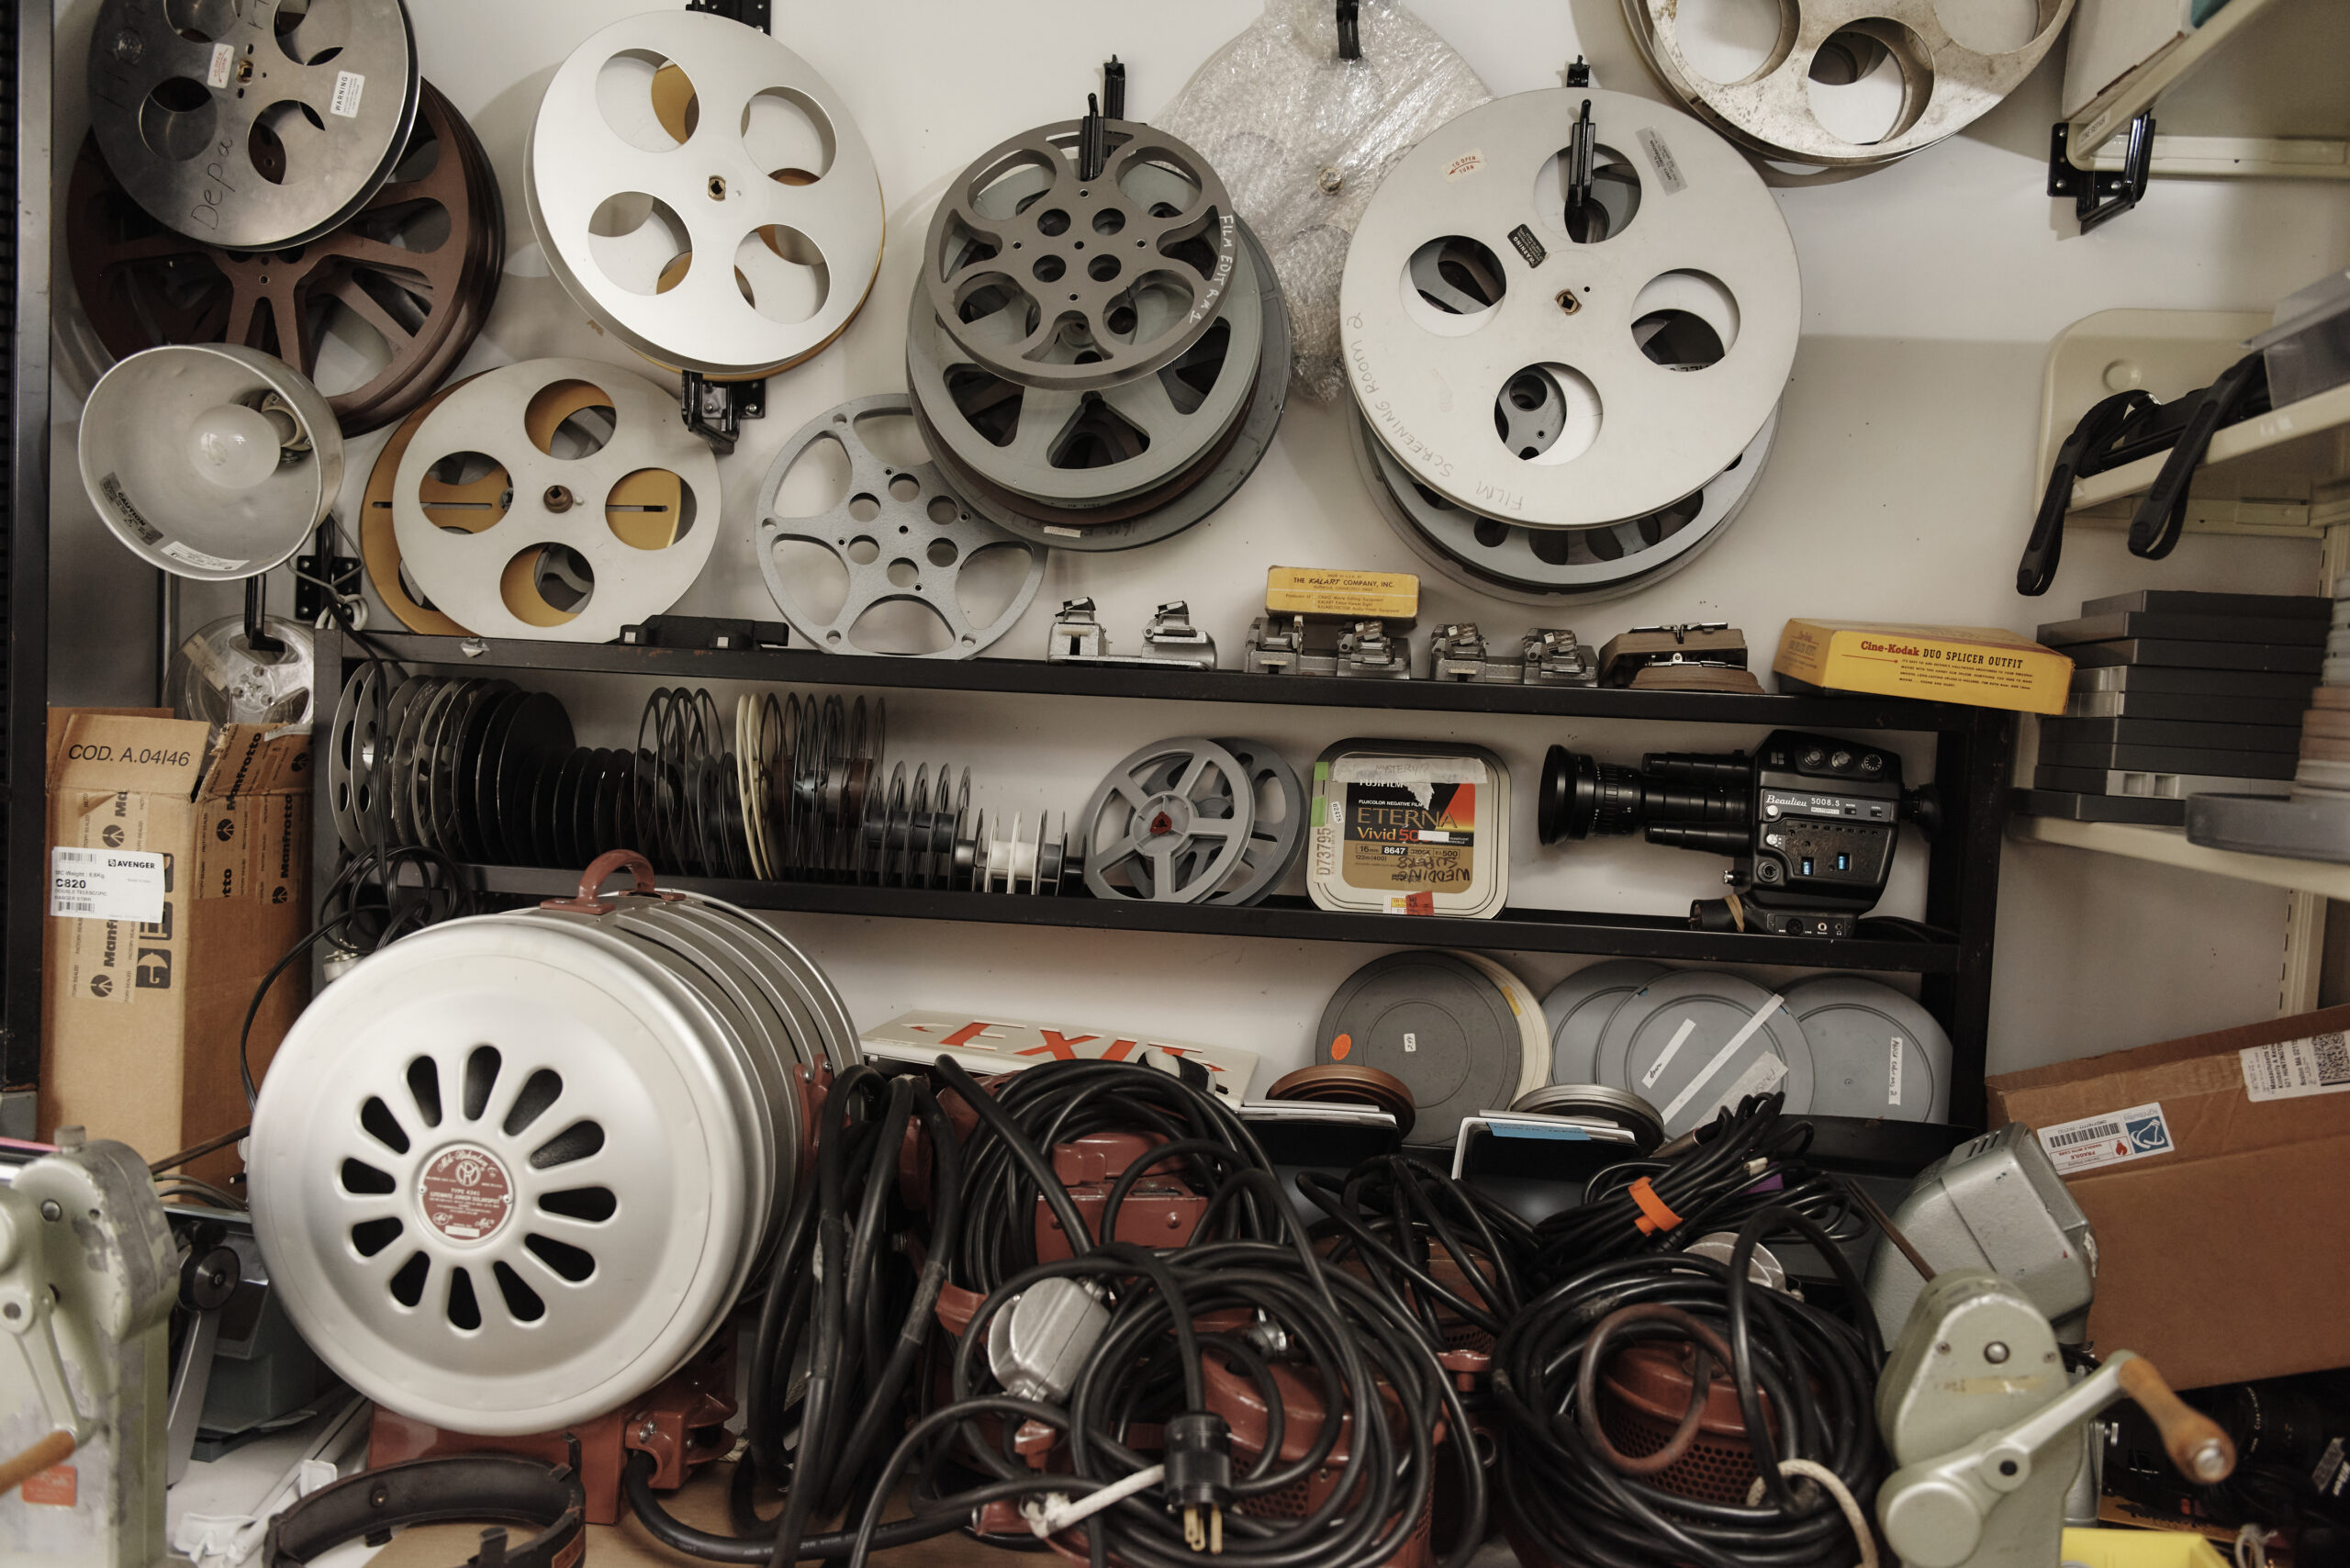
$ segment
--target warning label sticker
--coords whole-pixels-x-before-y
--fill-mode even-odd
[[[2054,1125],[2039,1130],[2040,1140],[2060,1174],[2068,1175],[2176,1150],[2159,1102],[2121,1111]]]
[[[448,1238],[471,1242],[489,1238],[506,1222],[512,1206],[512,1182],[504,1167],[487,1151],[474,1146],[455,1146],[435,1156],[425,1167],[418,1185],[426,1225]]]

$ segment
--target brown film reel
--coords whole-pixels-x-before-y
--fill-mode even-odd
[[[1408,1137],[1416,1118],[1416,1104],[1408,1086],[1393,1075],[1378,1069],[1343,1064],[1328,1063],[1303,1067],[1280,1078],[1266,1092],[1265,1099],[1278,1101],[1338,1103],[1388,1112],[1394,1116],[1399,1137]]]
[[[327,398],[346,436],[391,424],[419,407],[470,348],[494,302],[505,256],[503,208],[493,171],[469,125],[429,83],[421,83],[416,128],[389,180],[353,218],[319,240],[281,251],[245,253],[210,246],[165,228],[141,210],[107,169],[94,137],[85,140],[73,172],[64,218],[69,261],[84,311],[105,348],[118,358],[167,343],[234,343],[273,353],[315,379],[330,324],[339,309],[375,331],[389,359],[364,382]]]
[[[363,498],[360,542],[369,581],[387,608],[411,631],[442,635],[471,635],[470,632],[442,612],[418,600],[402,579],[400,552],[394,521],[394,485],[411,441],[433,409],[474,376],[439,390],[408,415],[386,442],[369,476]],[[606,502],[606,520],[618,538],[638,549],[655,550],[674,543],[682,512],[683,481],[666,469],[645,469],[627,476],[613,486]],[[477,532],[500,520],[510,503],[510,481],[504,468],[493,464],[481,473],[429,471],[420,488],[420,508],[437,526],[455,532]],[[575,416],[610,408],[601,391],[585,381],[566,380],[542,389],[524,412],[524,428],[542,450],[552,451],[557,431]],[[542,624],[557,624],[566,616],[546,604],[534,585],[545,566],[542,551],[528,553],[509,565],[501,577],[501,596],[517,615]]]

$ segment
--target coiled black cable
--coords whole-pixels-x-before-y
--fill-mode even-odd
[[[1563,1279],[1521,1312],[1497,1345],[1494,1392],[1510,1435],[1499,1447],[1496,1487],[1512,1526],[1532,1548],[1556,1562],[1603,1568],[1750,1568],[1756,1564],[1841,1568],[1860,1555],[1848,1522],[1828,1489],[1782,1475],[1782,1460],[1807,1459],[1834,1473],[1866,1514],[1886,1468],[1873,1406],[1885,1351],[1858,1273],[1823,1225],[1787,1204],[1765,1204],[1746,1216],[1727,1265],[1704,1256],[1654,1254],[1602,1261]],[[1754,1506],[1707,1502],[1663,1489],[1595,1435],[1603,1422],[1585,1403],[1599,1370],[1583,1365],[1596,1338],[1617,1347],[1633,1338],[1699,1344],[1695,1405],[1703,1405],[1709,1344],[1726,1348],[1762,1495]],[[1834,1270],[1847,1309],[1834,1312],[1750,1281],[1749,1261],[1762,1237],[1787,1230],[1816,1246]],[[1676,1442],[1695,1434],[1694,1414]]]
[[[1364,1160],[1337,1184],[1311,1170],[1297,1175],[1296,1187],[1328,1217],[1312,1226],[1315,1240],[1331,1242],[1326,1257],[1334,1267],[1353,1267],[1402,1307],[1439,1353],[1451,1348],[1457,1324],[1497,1338],[1518,1310],[1525,1295],[1524,1277],[1538,1246],[1532,1226],[1512,1211],[1447,1174],[1401,1154]],[[1458,1288],[1436,1275],[1438,1250],[1461,1277]]]

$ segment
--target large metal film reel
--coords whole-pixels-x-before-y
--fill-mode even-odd
[[[394,478],[392,516],[398,551],[409,577],[440,611],[477,635],[598,643],[617,638],[621,627],[665,611],[694,583],[718,536],[720,492],[715,457],[677,420],[674,398],[632,372],[592,361],[554,359],[525,362],[484,374],[453,392],[417,429]]]
[[[2010,40],[1953,35],[1935,0],[1778,0],[1779,28],[1763,57],[1731,82],[1718,81],[1705,67],[1726,68],[1684,42],[1677,0],[1622,0],[1628,26],[1653,73],[1700,118],[1762,156],[1825,167],[1867,167],[1904,156],[1956,133],[1997,105],[2039,66],[2070,17],[2074,0],[2034,0],[2031,37]],[[1824,121],[1819,87],[1843,87],[1887,72],[1898,77],[1898,100],[1884,128],[1867,126],[1859,140]]]
[[[807,1064],[856,1060],[855,1036],[828,983],[775,932],[725,904],[623,899],[598,915],[525,913],[447,923],[364,959],[307,1010],[279,1051],[255,1111],[252,1156],[255,1232],[288,1312],[308,1342],[371,1399],[453,1430],[501,1435],[558,1428],[622,1406],[685,1362],[732,1307],[789,1203],[802,1154],[797,1077]]]
[[[918,657],[970,658],[1005,634],[1026,610],[1043,579],[1046,551],[1003,531],[974,512],[943,480],[933,464],[902,465],[888,460],[867,444],[861,421],[911,414],[909,396],[896,392],[856,399],[819,414],[786,442],[763,483],[755,529],[760,566],[772,596],[791,627],[820,650],[846,654],[873,653],[855,641],[856,627],[869,610],[891,602],[911,601],[925,606],[946,630],[946,645]],[[791,470],[825,442],[834,445],[849,465],[849,483],[840,500],[822,514],[791,518],[778,516],[778,498]],[[1027,565],[1021,586],[986,623],[975,623],[958,591],[963,572],[985,551],[1022,552]],[[778,558],[783,545],[800,541],[831,552],[846,576],[846,595],[829,617],[811,610]]]
[[[1773,195],[1738,151],[1688,116],[1631,95],[1578,88],[1522,94],[1481,106],[1440,126],[1389,173],[1359,224],[1341,284],[1341,333],[1350,386],[1375,434],[1416,479],[1458,506],[1533,528],[1608,526],[1663,510],[1728,469],[1769,418],[1789,377],[1800,323],[1800,285],[1794,245]],[[1586,99],[1597,131],[1595,193],[1569,232],[1561,153]]]
[[[1349,442],[1359,471],[1382,515],[1419,558],[1463,587],[1505,600],[1536,606],[1596,603],[1641,590],[1689,565],[1722,536],[1744,508],[1765,465],[1776,426],[1776,411],[1730,468],[1696,493],[1655,514],[1610,526],[1578,530],[1532,529],[1463,510],[1412,479],[1398,460],[1372,436],[1359,410],[1348,425]]]
[[[1145,745],[1113,768],[1096,789],[1080,818],[1084,843],[1084,880],[1096,897],[1182,903],[1204,902],[1237,870],[1248,855],[1254,821],[1254,792],[1248,769],[1226,747],[1204,738],[1182,737]]]
[[[1267,332],[1259,292],[1275,279],[1243,245],[1219,314],[1206,331],[1166,364],[1091,390],[1027,386],[968,357],[921,290],[909,302],[907,383],[956,459],[1016,496],[1048,505],[1076,509],[1101,507],[1145,494],[1184,474],[1233,427],[1248,404]],[[964,329],[967,334],[985,339],[1008,313],[1001,311]],[[1151,295],[1137,304],[1146,316],[1162,307],[1161,297]],[[1144,170],[1137,181],[1171,178],[1159,170]]]
[[[86,75],[93,128],[108,166],[138,205],[174,231],[232,250],[270,250],[301,245],[341,225],[383,185],[408,139],[420,95],[415,45],[401,0],[346,0],[312,6],[304,0],[102,0],[93,29]]]
[[[315,380],[327,355],[381,352],[381,365],[327,398],[346,436],[400,420],[431,392],[472,345],[495,299],[505,255],[502,206],[489,161],[464,119],[429,83],[423,83],[412,133],[388,180],[338,228],[301,246],[260,252],[237,252],[173,232],[137,205],[103,160],[94,133],[75,162],[63,217],[76,294],[101,342],[118,358],[166,342],[232,342],[274,353]]]
[[[604,28],[574,50],[550,81],[529,135],[525,192],[532,224],[554,274],[579,306],[634,350],[664,364],[719,377],[758,376],[804,360],[837,337],[862,305],[878,266],[885,215],[874,160],[845,105],[807,62],[773,39],[711,12],[645,12]]]
[[[1260,286],[1258,293],[1264,336],[1241,418],[1188,469],[1159,487],[1121,503],[1087,510],[1057,509],[1004,489],[959,462],[930,417],[919,382],[912,383],[914,418],[927,449],[946,480],[974,510],[1018,537],[1057,548],[1085,552],[1120,551],[1157,543],[1203,521],[1236,492],[1268,450],[1287,402],[1292,337],[1288,314],[1278,286]],[[1242,240],[1259,279],[1273,280],[1272,267],[1246,223],[1240,226]]]
[[[1182,141],[1135,121],[1104,122],[1108,156],[1097,178],[1084,179],[1078,157],[1081,122],[1071,120],[1038,128],[998,144],[955,178],[936,207],[923,245],[922,296],[966,353],[996,375],[1029,386],[1075,392],[1103,387],[1167,364],[1209,330],[1238,259],[1237,220],[1222,182],[1204,159]]]

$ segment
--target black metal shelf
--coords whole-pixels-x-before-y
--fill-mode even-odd
[[[1950,733],[1969,730],[1981,722],[1983,710],[1900,699],[1861,696],[1775,696],[1259,675],[1240,671],[1087,666],[1011,658],[949,660],[845,656],[796,649],[703,650],[411,634],[369,635],[366,641],[393,661],[448,667],[631,675],[674,682],[743,680],[834,687],[871,687],[1313,707],[1692,722],[1830,729]]]
[[[1297,897],[1277,896],[1249,907],[1100,899],[1083,894],[1046,896],[729,879],[661,877],[660,886],[701,893],[759,911],[973,922],[1069,928],[1621,956],[1688,963],[1744,963],[1934,975],[1955,974],[1961,948],[1956,941],[1830,939],[1696,931],[1671,917],[1511,908],[1488,920],[1329,912]],[[576,890],[577,872],[521,867],[476,866],[460,868],[484,892],[520,897],[568,897]]]

